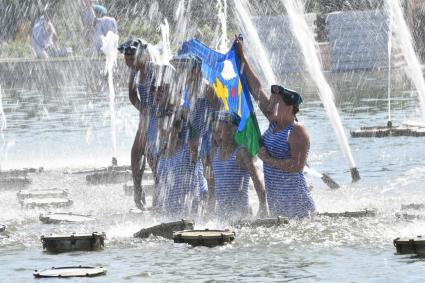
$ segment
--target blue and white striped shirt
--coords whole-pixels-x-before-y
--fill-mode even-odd
[[[263,166],[267,199],[271,215],[276,216],[280,215],[290,217],[302,217],[309,216],[315,209],[314,202],[309,192],[303,172],[285,172],[271,166],[265,162]],[[288,140],[290,134],[294,127],[293,123],[279,132],[273,132],[276,127],[276,123],[271,123],[269,127],[263,135],[263,143],[269,154],[275,158],[286,159],[290,159],[290,146]]]
[[[157,139],[158,131],[158,122],[156,114],[157,108],[155,102],[155,97],[152,88],[154,82],[153,71],[148,71],[147,77],[145,81],[137,84],[137,89],[140,101],[142,107],[147,109],[148,113],[148,118],[149,120],[147,133],[148,149],[153,156],[157,154],[158,148],[158,143]],[[146,119],[141,113],[140,119]]]
[[[238,219],[245,218],[249,212],[248,192],[250,175],[248,170],[240,168],[240,167],[237,161],[237,157],[240,147],[237,147],[228,160],[221,160],[220,156],[221,148],[219,147],[216,152],[212,163],[214,176],[214,181],[216,197],[216,212],[219,216],[232,219]]]
[[[200,175],[199,177],[201,163],[192,164],[190,156],[190,150],[188,144],[184,144],[174,155],[169,157],[163,156],[160,159],[157,170],[157,174],[159,179],[159,205],[163,214],[166,216],[176,218],[186,217],[195,215],[197,214],[200,201],[200,185],[202,187]]]

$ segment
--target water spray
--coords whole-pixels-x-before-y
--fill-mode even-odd
[[[111,128],[112,148],[113,154],[112,161],[112,165],[115,166],[117,165],[116,150],[116,120],[115,105],[114,101],[115,99],[115,91],[113,81],[113,69],[115,65],[116,67],[117,52],[119,37],[118,35],[110,31],[106,35],[101,37],[102,43],[102,51],[105,55],[106,59],[105,64],[105,71],[108,75],[108,79],[109,95],[110,99],[109,103],[111,118]]]
[[[304,57],[308,72],[315,83],[319,91],[319,95],[336,133],[337,138],[344,154],[348,161],[353,182],[360,180],[360,175],[355,165],[347,139],[345,135],[341,120],[333,100],[333,93],[330,86],[326,80],[321,69],[321,64],[317,54],[313,32],[308,27],[304,14],[304,6],[300,0],[290,0],[286,1],[280,0],[286,9],[292,31],[299,44]]]
[[[227,4],[227,0],[217,0],[218,2],[218,9],[219,7],[218,17],[220,21],[222,33],[220,39],[220,46],[219,51],[223,54],[227,52]]]
[[[422,114],[422,120],[425,120],[425,82],[420,62],[416,54],[414,49],[413,40],[409,29],[403,15],[403,11],[399,1],[397,0],[386,0],[385,2],[388,13],[391,20],[391,29],[400,46],[401,51],[407,63],[407,67],[405,68],[406,74],[413,83],[418,93],[419,100]]]
[[[2,147],[3,149],[6,145],[5,139],[4,136],[4,131],[7,127],[6,116],[3,109],[2,98],[2,89],[0,84],[0,136],[2,140]],[[0,165],[0,169],[1,171],[1,167]]]
[[[259,38],[258,33],[255,27],[252,22],[247,9],[248,8],[246,0],[238,1],[239,0],[234,0],[237,14],[240,21],[245,31],[248,35],[253,41],[254,48],[258,51],[259,57],[259,64],[267,80],[270,85],[275,83],[276,79],[274,74],[269,60],[267,56]],[[339,188],[339,185],[328,176],[329,175],[322,174],[313,169],[306,165],[304,169],[307,173],[308,172],[317,177],[321,178],[323,182],[331,188]],[[243,37],[240,33],[237,38],[241,41],[243,41]],[[275,115],[277,115],[277,105],[274,110]],[[243,73],[243,64],[240,72]]]
[[[388,116],[387,127],[390,128],[392,127],[391,116],[391,66],[392,46],[392,27],[391,29],[392,21],[392,13],[390,9],[389,13],[388,24],[388,82],[387,86],[388,102]]]
[[[257,31],[254,25],[248,12],[248,4],[247,0],[234,0],[235,8],[239,22],[241,23],[245,34],[246,34],[253,46],[253,49],[256,50],[256,55],[254,58],[260,67],[267,82],[267,85],[271,85],[276,84],[276,78],[272,69],[270,62],[266,53],[265,49],[262,44]]]
[[[2,98],[2,88],[0,84],[0,136],[3,140],[4,142],[4,135],[3,133],[7,126],[6,116],[3,109]]]

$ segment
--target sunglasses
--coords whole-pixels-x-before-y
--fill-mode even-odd
[[[302,99],[300,95],[294,91],[286,89],[279,85],[272,85],[271,88],[271,93],[280,95],[285,104],[290,105],[295,105],[297,106],[302,103]]]

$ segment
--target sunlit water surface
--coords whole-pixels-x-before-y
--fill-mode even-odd
[[[322,105],[314,98],[307,98],[299,117],[309,131],[311,142],[309,164],[318,171],[329,173],[343,188],[331,191],[317,178],[311,176],[310,181],[314,187],[312,191],[319,212],[333,212],[371,208],[378,209],[377,218],[335,219],[320,217],[299,221],[293,221],[288,225],[276,228],[236,229],[237,237],[233,244],[217,248],[193,247],[154,237],[145,240],[135,239],[131,236],[140,229],[160,222],[148,216],[129,213],[134,206],[131,197],[125,196],[121,185],[87,185],[84,175],[62,174],[66,170],[106,166],[110,164],[112,155],[110,132],[110,120],[107,93],[88,93],[82,89],[68,88],[51,95],[35,91],[8,91],[3,96],[3,104],[8,126],[4,134],[5,140],[0,143],[2,170],[27,167],[44,167],[46,172],[29,175],[33,181],[29,189],[57,188],[66,189],[74,203],[71,208],[60,210],[95,216],[98,221],[82,224],[49,225],[40,223],[38,218],[43,209],[22,209],[16,197],[17,190],[0,190],[0,223],[8,225],[8,238],[0,238],[0,269],[9,282],[27,282],[33,280],[32,271],[53,266],[88,265],[101,265],[108,269],[107,275],[89,280],[95,282],[265,282],[269,281],[384,282],[422,282],[424,259],[415,257],[394,255],[393,238],[425,234],[424,220],[400,220],[395,217],[402,204],[425,202],[424,184],[425,180],[425,138],[404,137],[348,139],[362,179],[359,183],[352,184],[347,162],[340,151],[333,130]],[[346,133],[361,126],[386,125],[386,100],[374,99],[373,94],[358,94],[364,98],[348,99],[338,107]],[[40,236],[52,233],[89,233],[106,231],[107,238],[104,251],[51,254],[42,251]],[[129,154],[138,120],[137,113],[129,104],[126,92],[122,91],[117,94],[117,156],[119,165],[129,164]],[[400,122],[416,119],[420,116],[416,94],[406,92],[394,94],[393,121]],[[198,228],[226,228],[226,223],[199,223]],[[262,132],[268,124],[259,117]]]

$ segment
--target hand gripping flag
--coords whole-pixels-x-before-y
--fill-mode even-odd
[[[258,125],[245,76],[241,73],[241,64],[240,59],[237,54],[235,45],[233,44],[231,49],[224,55],[211,49],[196,39],[191,40],[183,43],[182,47],[179,51],[179,55],[188,54],[199,57],[202,61],[202,72],[204,77],[211,85],[215,90],[216,95],[219,97],[223,105],[224,109],[236,113],[241,118],[235,138],[237,143],[246,147],[252,156],[255,156],[259,150],[261,134]]]

